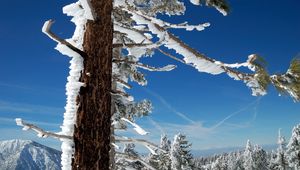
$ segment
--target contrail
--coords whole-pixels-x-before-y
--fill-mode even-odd
[[[257,105],[254,108],[254,114],[252,119],[249,123],[255,120],[257,115],[257,106],[259,103],[261,98],[259,96],[259,98],[249,104],[235,112],[229,115],[222,120],[217,123],[217,124],[212,127],[211,128],[211,129],[215,129],[222,125],[223,124],[229,119],[238,114],[244,111],[250,107],[251,106],[255,104]]]
[[[148,89],[144,88],[143,88],[146,92],[155,97],[166,107],[171,111],[177,115],[178,116],[191,123],[192,124],[196,124],[196,122],[189,118],[183,113],[178,111],[169,104],[163,97],[156,93]]]
[[[260,102],[261,97],[258,97],[258,98],[244,107],[234,112],[223,119],[208,129],[213,130],[219,127],[225,123],[226,121],[235,116],[246,110],[251,106],[255,104],[257,105],[254,108],[253,119],[246,123],[249,124],[255,120],[257,116],[257,108]],[[167,102],[163,97],[151,90],[144,88],[143,88],[147,93],[155,97],[167,108],[178,116],[182,118],[192,124],[197,124],[197,122],[189,118],[183,113],[178,111]],[[161,126],[159,129],[163,130],[162,129]]]
[[[161,132],[161,134],[166,134],[163,128],[155,121],[151,118],[152,117],[147,116],[148,119],[155,128]]]

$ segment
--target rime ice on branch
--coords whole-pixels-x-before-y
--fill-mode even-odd
[[[176,60],[194,67],[200,72],[210,73],[214,75],[224,73],[235,80],[242,80],[252,91],[252,96],[266,95],[269,84],[273,84],[281,93],[288,94],[296,101],[300,100],[300,59],[294,59],[291,63],[290,67],[285,74],[269,75],[266,69],[265,63],[260,56],[253,54],[249,55],[248,60],[243,63],[229,64],[210,58],[190,47],[173,34],[168,31],[169,28],[184,29],[189,31],[194,29],[201,31],[211,24],[207,23],[196,25],[190,25],[186,23],[177,24],[169,23],[155,17],[157,13],[161,13],[171,15],[180,15],[184,13],[185,7],[183,3],[178,1],[166,2],[154,2],[158,4],[147,4],[146,1],[130,1],[120,0],[115,3],[115,11],[127,17],[120,18],[116,14],[114,27],[116,31],[122,38],[123,49],[127,49],[129,56],[134,55],[137,61],[142,56],[152,55],[156,50]],[[219,0],[221,1],[206,0],[205,4],[216,8],[223,14],[227,14],[228,10],[228,7],[225,1]],[[171,55],[169,52],[164,51],[159,47],[165,47],[176,52],[178,56]],[[249,71],[243,72],[237,69],[241,67],[248,68]],[[199,5],[201,1],[191,0],[192,4]],[[131,22],[126,24],[122,21],[126,19]],[[177,12],[172,11],[176,8]]]
[[[74,130],[74,126],[76,119],[77,108],[78,108],[76,100],[80,89],[80,87],[84,85],[83,83],[79,81],[80,76],[83,69],[83,61],[84,53],[80,50],[82,50],[83,37],[85,29],[85,24],[87,19],[91,19],[90,10],[87,10],[89,6],[87,4],[89,3],[83,3],[83,5],[81,1],[64,7],[63,12],[68,15],[73,17],[72,22],[74,22],[76,26],[73,37],[71,39],[65,40],[59,38],[49,30],[53,22],[49,21],[45,22],[42,31],[47,35],[58,43],[56,49],[63,54],[71,57],[70,66],[70,70],[69,75],[67,79],[66,90],[67,100],[65,108],[64,119],[63,124],[61,127],[62,131],[59,133],[68,136],[73,136]],[[74,149],[74,145],[73,140],[61,138],[62,144],[62,169],[71,169],[71,165]],[[84,8],[83,10],[82,5]]]

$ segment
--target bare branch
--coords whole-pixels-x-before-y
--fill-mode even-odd
[[[48,37],[52,39],[58,43],[65,45],[72,50],[80,55],[84,58],[88,57],[87,56],[87,54],[74,46],[70,43],[64,39],[61,38],[54,34],[51,30],[51,26],[53,25],[54,21],[55,20],[49,20],[45,22],[43,28],[42,27],[42,32],[46,34]]]
[[[49,136],[54,137],[52,138],[64,139],[68,139],[72,140],[72,137],[71,136],[63,135],[57,133],[46,131],[38,127],[33,124],[28,123],[24,122],[21,118],[16,118],[15,121],[16,119],[16,124],[19,126],[23,126],[23,130],[27,130],[31,129],[37,133],[39,137],[41,137],[45,138]]]

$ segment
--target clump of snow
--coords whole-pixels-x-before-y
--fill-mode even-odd
[[[257,79],[253,78],[248,79],[250,80],[244,80],[244,81],[248,87],[252,90],[252,95],[255,96],[262,96],[267,94],[266,90],[262,89]],[[255,74],[254,76],[256,76]]]
[[[143,145],[151,152],[151,154],[155,155],[159,155],[148,145]]]
[[[17,125],[19,126],[23,126],[23,122],[21,118],[16,118],[15,120]]]
[[[16,118],[15,120],[17,125],[20,126],[24,127],[21,129],[25,131],[26,131],[30,129],[30,127],[23,124],[23,120],[20,118]]]
[[[63,124],[61,127],[62,131],[61,134],[71,136],[73,136],[74,129],[74,125],[76,121],[76,115],[78,107],[76,103],[76,99],[78,95],[81,86],[84,84],[78,81],[80,77],[81,73],[83,69],[83,60],[81,56],[77,53],[73,51],[66,46],[62,44],[58,44],[56,48],[59,51],[63,54],[66,55],[70,56],[72,58],[70,62],[70,70],[69,75],[67,79],[68,81],[66,85],[66,90],[67,100],[65,108],[64,119]],[[62,140],[61,138],[62,144],[61,148],[62,150],[62,169],[71,169],[71,159],[74,152],[73,145],[74,147],[73,141],[64,139]]]
[[[145,35],[141,34],[141,33],[134,30],[123,27],[117,24],[114,24],[114,30],[126,34],[129,39],[133,40],[137,43],[143,43],[141,42],[147,43],[151,43],[151,41],[149,41]]]
[[[90,0],[79,0],[84,10],[85,18],[89,20],[93,20],[95,19],[94,14],[92,10],[92,8]]]
[[[248,60],[247,61],[248,65],[247,66],[250,70],[254,72],[256,70],[254,65],[250,63],[256,59],[256,55],[254,54],[252,54],[248,56]]]
[[[200,0],[190,0],[191,3],[195,5],[200,5]]]
[[[130,124],[134,127],[134,129],[138,134],[142,135],[146,135],[150,132],[147,132],[138,125],[137,124],[132,122],[129,120],[125,118],[122,118],[120,119]]]
[[[213,6],[224,16],[227,16],[228,13],[226,13],[228,12],[223,9],[217,6]]]
[[[73,136],[74,130],[74,125],[76,121],[76,115],[78,107],[76,100],[80,89],[84,84],[84,83],[78,81],[84,68],[83,65],[83,58],[79,54],[72,50],[64,44],[58,43],[55,49],[56,49],[63,54],[68,56],[71,58],[69,75],[67,79],[66,90],[67,99],[66,103],[63,123],[60,134],[69,136]],[[72,39],[66,40],[77,48],[82,49],[83,38],[85,29],[85,25],[88,19],[93,19],[91,9],[89,5],[89,0],[81,0],[77,2],[68,5],[63,8],[63,12],[69,16],[73,17],[71,21],[75,23],[76,27]],[[60,139],[62,142],[61,150],[62,148],[62,154],[61,158],[62,170],[67,170],[72,169],[71,164],[74,151],[74,141],[69,139]]]
[[[117,149],[120,149],[120,146],[116,145],[118,144],[112,143],[112,146]]]

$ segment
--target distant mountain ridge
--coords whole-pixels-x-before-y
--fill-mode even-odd
[[[19,140],[18,139],[14,140],[0,141],[0,169],[3,170],[61,170],[60,162],[61,156],[61,152],[57,150],[53,149],[30,140]]]
[[[207,157],[212,156],[216,154],[228,153],[238,151],[242,151],[246,148],[244,147],[226,147],[222,148],[214,148],[210,149],[196,150],[192,150],[192,155],[193,153],[194,157]],[[269,152],[273,150],[276,150],[277,146],[277,144],[270,144],[268,145],[262,145],[262,147],[264,150]]]

